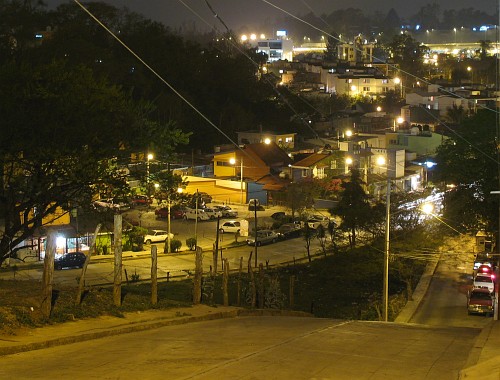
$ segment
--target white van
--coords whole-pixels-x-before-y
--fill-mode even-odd
[[[205,220],[210,220],[210,219],[209,215],[205,213],[203,209],[197,209],[199,210],[188,208],[187,208],[184,215],[184,219],[187,220],[196,220],[200,221]]]

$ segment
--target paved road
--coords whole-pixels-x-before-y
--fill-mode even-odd
[[[466,307],[467,297],[467,293],[470,288],[472,281],[473,254],[458,249],[442,253],[440,260],[425,297],[410,322],[428,325],[438,326],[482,328],[492,321],[491,317],[475,315],[468,315]]]
[[[0,358],[0,379],[7,379],[199,379],[441,379],[456,379],[458,372],[464,364],[477,332],[473,329],[448,328],[438,328],[367,322],[349,322],[324,319],[285,317],[240,317],[167,327],[8,356]]]

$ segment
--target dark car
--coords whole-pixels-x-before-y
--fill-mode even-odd
[[[136,195],[132,197],[131,200],[132,205],[137,206],[145,206],[151,204],[151,200],[145,195]]]
[[[184,217],[185,213],[185,208],[176,206],[172,206],[170,211],[170,215],[172,219],[181,219]],[[164,207],[155,210],[155,214],[157,218],[168,218],[168,207]]]
[[[284,240],[287,239],[293,238],[300,237],[302,232],[300,225],[293,223],[288,223],[280,226],[276,231],[276,232],[280,239]]]
[[[60,257],[54,260],[54,268],[60,270],[64,268],[83,268],[86,259],[86,255],[82,252],[70,252],[72,253],[67,253]]]
[[[285,212],[276,212],[271,215],[272,220],[273,219],[276,220],[280,220],[284,218],[285,216]]]

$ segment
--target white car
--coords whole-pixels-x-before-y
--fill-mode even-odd
[[[240,222],[235,220],[230,220],[232,221],[227,221],[222,224],[219,228],[219,232],[222,233],[239,233],[241,229],[241,224]]]
[[[147,244],[163,242],[166,242],[169,235],[167,231],[161,230],[152,230],[151,233],[144,236],[144,243]],[[174,239],[174,234],[170,233],[170,240]]]
[[[333,219],[326,216],[315,214],[310,217],[307,221],[308,227],[312,229],[316,229],[321,225],[326,229],[327,229],[330,222],[333,222]]]
[[[236,218],[238,216],[238,212],[237,211],[232,209],[231,207],[223,205],[224,206],[214,206],[213,208],[218,210],[222,213],[222,217],[232,218]]]
[[[200,221],[205,220],[210,220],[210,219],[209,215],[204,212],[203,209],[195,209],[187,208],[184,215],[184,219],[187,220],[196,220]]]
[[[477,288],[482,289],[480,288],[488,289],[492,294],[494,291],[494,286],[495,288],[494,282],[490,274],[482,274],[480,273],[475,276],[473,284],[473,288]]]
[[[120,211],[130,209],[130,203],[127,202],[122,200],[114,199],[111,198],[107,199],[99,199],[93,202],[94,207],[98,208],[111,209]]]
[[[203,211],[208,215],[210,219],[216,219],[222,217],[222,212],[214,208],[204,208]]]

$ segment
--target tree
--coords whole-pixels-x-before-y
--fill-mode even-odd
[[[118,86],[112,85],[105,80],[96,78],[88,68],[82,66],[72,67],[60,60],[46,65],[7,64],[0,67],[0,112],[3,118],[0,133],[0,210],[5,216],[5,232],[0,241],[0,263],[6,258],[12,248],[34,234],[56,212],[67,212],[76,207],[89,207],[94,196],[101,192],[111,195],[119,195],[129,192],[126,180],[117,163],[119,158],[128,154],[130,149],[139,147],[152,123],[143,117],[149,107],[148,103],[137,104],[131,101]]]
[[[403,84],[407,85],[411,82],[416,81],[416,79],[424,76],[423,56],[428,49],[423,45],[422,45],[410,35],[405,33],[394,36],[391,42],[387,43],[385,47],[395,64],[399,64],[402,72],[406,75],[405,73],[409,73],[410,75],[403,79]]]
[[[364,227],[370,218],[371,207],[369,203],[369,199],[367,194],[363,188],[363,182],[358,169],[352,169],[350,179],[343,182],[342,186],[343,190],[338,205],[333,209],[330,212],[341,217],[342,221],[340,228],[341,229],[349,232],[349,239],[351,247],[356,246],[356,241],[357,231]]]
[[[319,186],[315,186],[315,181],[311,179],[305,179],[301,181],[289,184],[286,190],[285,197],[285,206],[291,210],[292,218],[296,213],[300,213],[307,208],[311,208],[314,203],[314,199],[319,193]]]
[[[152,181],[158,184],[158,188],[156,189],[155,196],[158,200],[166,200],[175,204],[187,204],[191,197],[178,189],[185,189],[188,183],[185,180],[181,175],[175,174],[169,170],[165,170],[152,175]]]
[[[324,55],[324,59],[329,62],[337,62],[339,57],[338,56],[338,46],[340,42],[339,38],[337,37],[338,35],[336,32],[332,31],[328,37],[326,47],[326,51]]]
[[[480,110],[473,117],[464,120],[461,126],[438,148],[436,158],[437,165],[436,178],[448,185],[455,185],[445,192],[444,207],[444,217],[460,229],[469,230],[484,229],[489,232],[498,232],[498,206],[499,200],[497,195],[492,195],[491,191],[498,190],[497,134],[497,123],[495,117],[495,112],[488,110]]]

